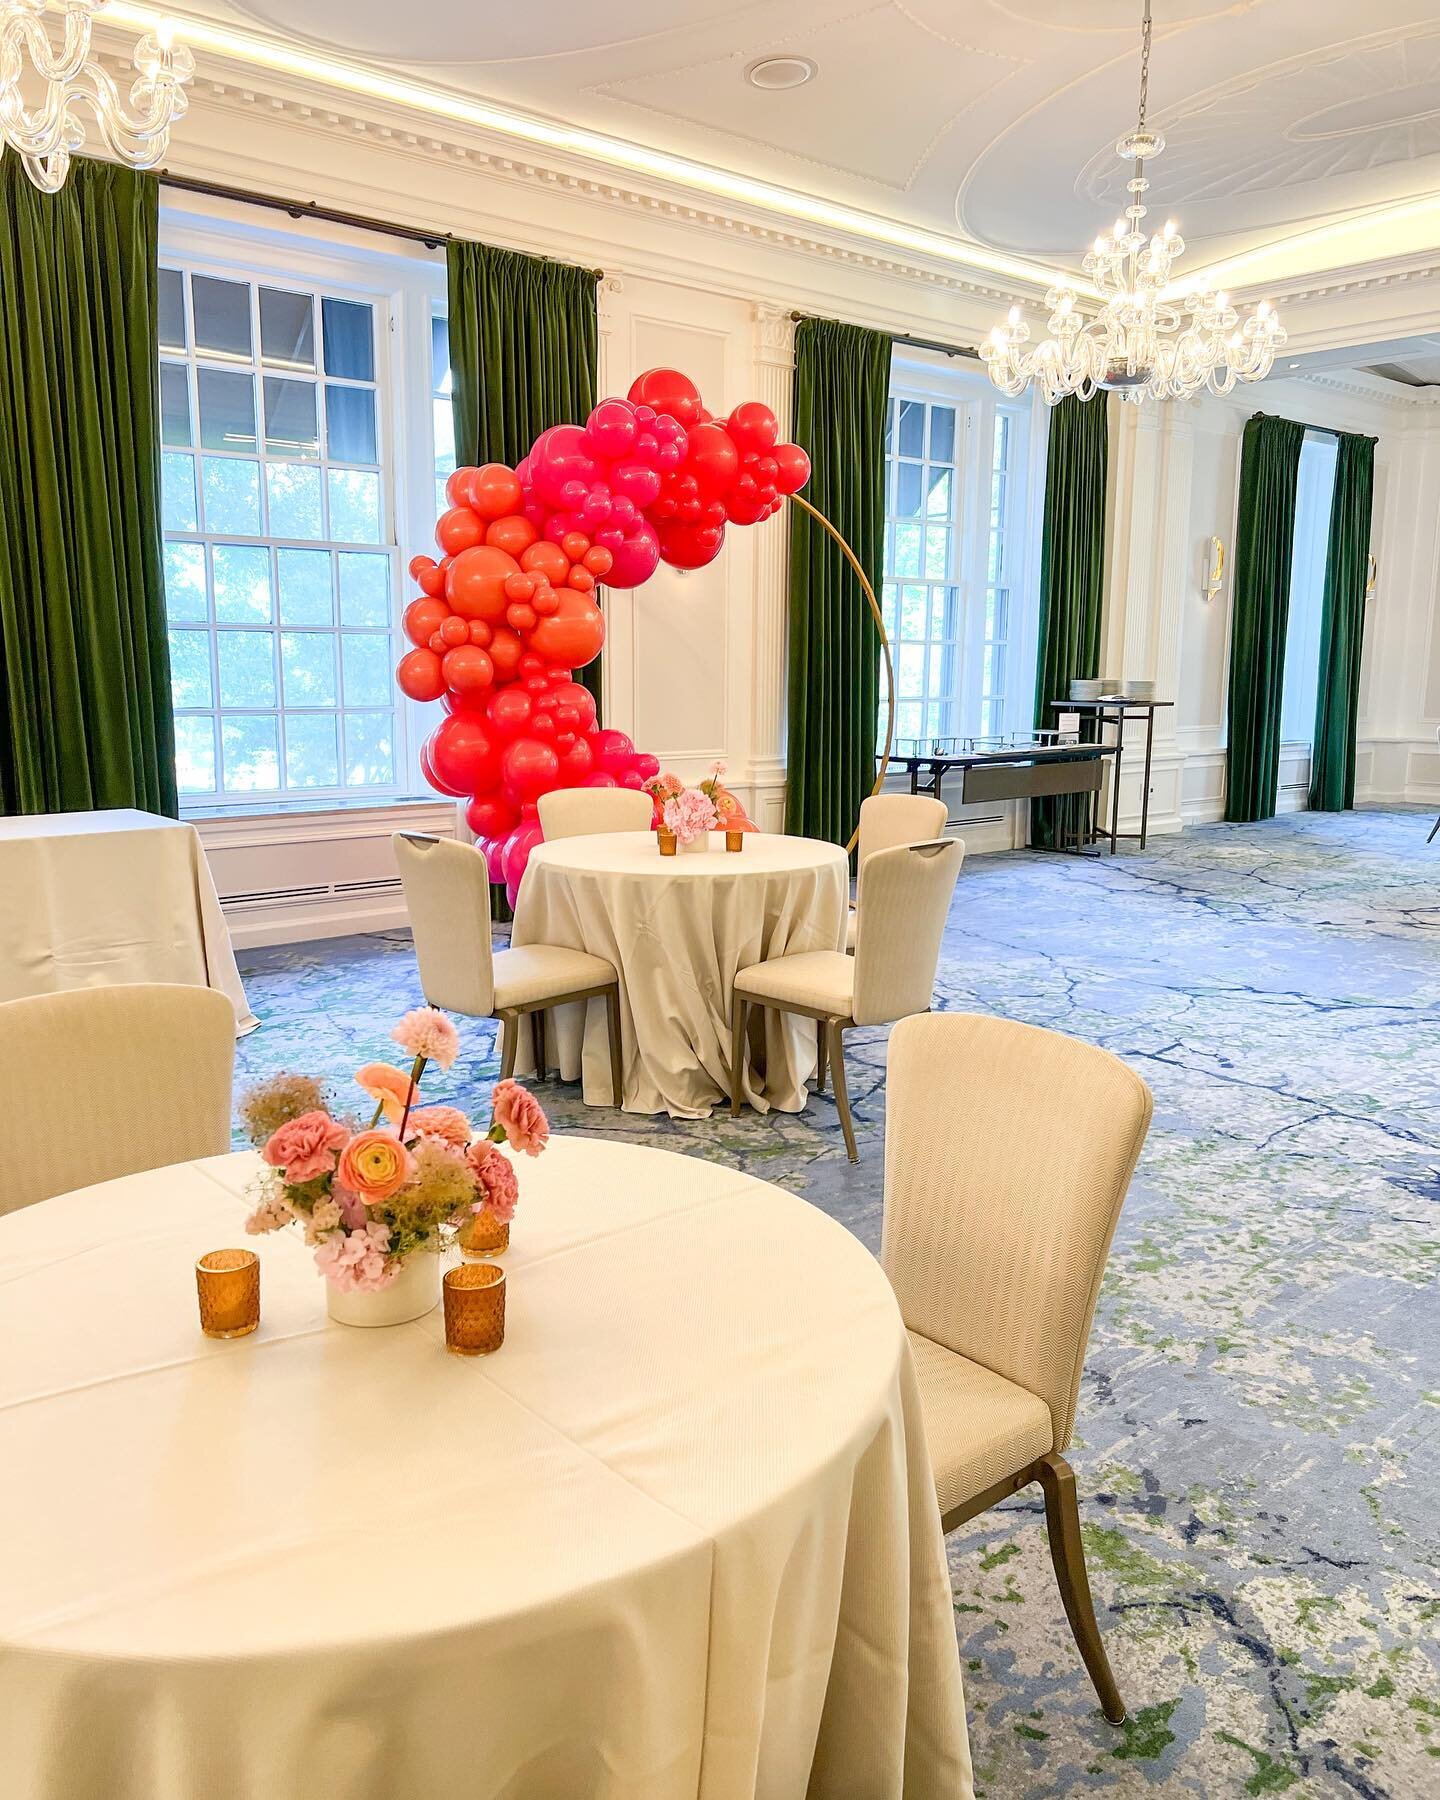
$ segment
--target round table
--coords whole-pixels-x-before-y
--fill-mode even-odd
[[[701,1118],[729,1094],[731,993],[737,971],[773,956],[845,948],[849,883],[847,855],[828,841],[748,832],[741,853],[726,853],[723,834],[713,833],[708,851],[661,857],[654,834],[633,832],[568,838],[537,846],[530,857],[518,896],[512,943],[542,942],[580,949],[609,961],[619,971],[625,1110]],[[803,1111],[806,1081],[817,1065],[814,1023],[765,1009],[753,1009],[754,1050],[745,1074],[745,1098],[758,1110]],[[612,1105],[604,1008],[581,1003],[551,1013],[564,1078],[582,1078],[584,1099],[591,1104]],[[530,1069],[528,1032],[520,1033],[518,1069]]]
[[[6,1800],[556,1800],[801,1800],[802,1796],[970,1795],[970,1769],[951,1599],[910,1351],[888,1283],[858,1240],[802,1200],[731,1169],[665,1152],[569,1137],[526,1166],[508,1268],[506,1344],[488,1359],[447,1356],[440,1311],[403,1327],[363,1331],[329,1321],[311,1255],[291,1232],[251,1240],[262,1261],[262,1324],[248,1339],[209,1341],[198,1331],[193,1259],[239,1241],[244,1189],[260,1165],[248,1152],[124,1178],[0,1217],[0,1542],[0,1692]]]

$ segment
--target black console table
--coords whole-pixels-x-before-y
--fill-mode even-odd
[[[1099,746],[1113,753],[1111,827],[1109,834],[1113,852],[1118,838],[1136,839],[1143,850],[1147,840],[1155,717],[1158,710],[1175,704],[1168,700],[1138,700],[1112,695],[1093,700],[1058,700],[1051,703],[1052,710],[1059,714],[1067,712],[1090,718],[1099,734]],[[1138,833],[1120,833],[1118,827],[1120,768],[1125,723],[1131,720],[1145,721],[1145,742],[1140,829]],[[1107,727],[1114,727],[1113,739],[1106,739]],[[1092,842],[1099,830],[1092,828]]]

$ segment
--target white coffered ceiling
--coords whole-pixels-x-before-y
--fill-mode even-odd
[[[1114,138],[1134,120],[1140,0],[793,0],[789,6],[731,0],[549,0],[480,6],[468,0],[188,0],[188,11],[426,82],[1044,264],[1075,267],[1086,244],[1123,206],[1125,170],[1113,153]],[[1350,219],[1440,197],[1440,6],[1426,0],[1156,0],[1151,113],[1170,145],[1153,170],[1156,217],[1176,216],[1191,247],[1186,266],[1218,262]],[[749,65],[771,54],[810,57],[818,71],[805,87],[764,93],[745,80]],[[1337,241],[1330,265],[1356,260],[1357,236]]]

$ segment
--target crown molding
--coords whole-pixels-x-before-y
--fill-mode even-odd
[[[1440,406],[1440,388],[1415,388],[1358,370],[1298,372],[1295,378],[1308,384],[1380,404],[1411,410],[1429,410]]]

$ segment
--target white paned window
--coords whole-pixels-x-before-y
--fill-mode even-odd
[[[450,362],[448,324],[447,316],[437,313],[431,317],[430,378],[433,433],[436,518],[449,508],[445,485],[457,465],[452,401],[453,379]]]
[[[896,360],[886,433],[887,485],[883,610],[896,661],[896,744],[933,743],[936,739],[1029,734],[1033,702],[1034,620],[1017,633],[1016,605],[1030,583],[1028,446],[1031,403],[998,404],[982,376]]]
[[[1330,432],[1308,431],[1303,440],[1299,464],[1282,691],[1281,737],[1284,742],[1312,745],[1317,706],[1321,626],[1330,523],[1339,442]]]

